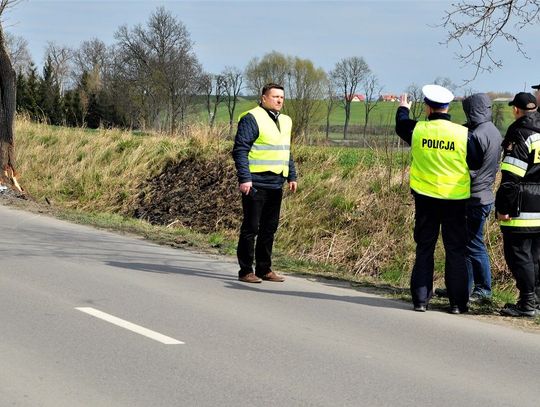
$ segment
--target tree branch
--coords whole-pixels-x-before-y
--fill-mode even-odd
[[[457,42],[462,51],[455,54],[457,58],[465,66],[473,65],[475,69],[472,79],[464,81],[467,83],[475,79],[480,72],[490,72],[495,68],[501,68],[504,62],[495,56],[495,45],[498,40],[504,40],[512,44],[518,53],[527,59],[528,57],[516,33],[527,26],[540,22],[540,0],[477,0],[473,2],[466,0],[461,0],[457,3],[454,3],[443,19],[441,26],[448,30],[447,38],[442,44],[448,45],[453,42]]]

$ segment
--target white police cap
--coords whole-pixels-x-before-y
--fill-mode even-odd
[[[452,92],[446,88],[439,85],[429,84],[422,87],[422,92],[426,99],[440,105],[448,104],[455,98]]]

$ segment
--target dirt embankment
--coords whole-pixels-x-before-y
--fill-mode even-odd
[[[216,157],[212,160],[192,157],[178,162],[172,162],[166,165],[161,174],[148,180],[142,188],[137,200],[137,206],[133,213],[134,217],[143,219],[153,224],[164,225],[175,225],[187,227],[206,233],[226,229],[237,229],[241,220],[241,206],[234,166],[231,160],[224,157]]]

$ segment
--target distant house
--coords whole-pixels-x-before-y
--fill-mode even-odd
[[[361,94],[351,94],[353,95],[346,96],[346,100],[350,101],[351,102],[360,102],[365,101],[366,98],[365,95]]]
[[[493,98],[493,102],[509,102],[513,100],[513,98],[507,97],[499,97],[494,99]]]
[[[395,102],[399,100],[399,96],[392,94],[381,94],[379,97],[379,101],[391,102]]]

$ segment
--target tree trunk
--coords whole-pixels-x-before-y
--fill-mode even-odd
[[[329,138],[330,120],[330,113],[328,113],[326,117],[326,126],[325,133],[326,139],[328,142]]]
[[[14,178],[16,176],[14,134],[13,128],[16,105],[16,75],[11,63],[11,61],[5,45],[5,40],[2,28],[0,25],[0,166],[4,175],[11,179],[15,187],[20,190]]]
[[[350,102],[347,102],[346,106],[345,107],[345,118],[343,134],[343,140],[346,140],[347,138],[348,127],[350,118],[350,114],[351,110]]]

